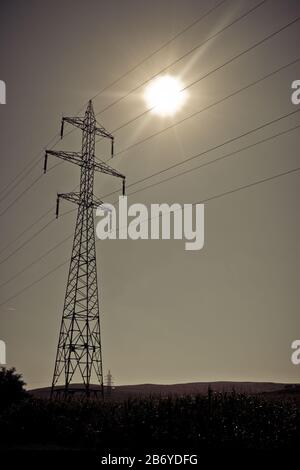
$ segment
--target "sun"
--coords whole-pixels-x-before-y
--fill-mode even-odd
[[[167,75],[158,77],[149,84],[145,91],[145,95],[144,96],[148,106],[154,113],[163,116],[173,115],[182,107],[186,99],[186,92],[183,85],[179,79],[173,76]]]

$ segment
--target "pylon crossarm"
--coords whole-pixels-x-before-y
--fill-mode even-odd
[[[101,172],[107,174],[121,178],[125,179],[125,176],[113,168],[108,165],[104,163],[95,162],[94,165],[95,172],[96,171]]]
[[[60,198],[62,198],[78,205],[82,203],[85,207],[91,207],[94,209],[98,208],[99,206],[103,204],[103,201],[98,198],[94,196],[92,201],[89,203],[85,203],[81,200],[80,195],[80,194],[73,192],[69,192],[71,193],[62,193],[57,195],[58,202]]]
[[[66,161],[76,164],[80,166],[83,164],[82,156],[80,152],[68,152],[62,151],[46,150],[45,155],[44,173],[45,171],[46,173],[47,165],[47,159],[48,155],[51,155],[59,158]]]
[[[62,118],[61,127],[61,138],[63,137],[64,127],[64,123],[66,122],[72,125],[81,129],[82,130],[84,130],[85,126],[84,122],[84,118],[76,117],[64,117]]]
[[[103,138],[109,138],[111,141],[111,157],[115,156],[114,155],[114,138],[112,134],[105,130],[105,128],[98,123],[97,123],[99,127],[96,127],[95,130],[95,135],[97,135]]]
[[[66,193],[58,194],[57,197],[60,198],[67,200],[74,203],[79,204],[80,202],[80,196],[79,194],[74,192],[69,192],[71,193]]]
[[[72,192],[71,193],[59,194],[57,194],[56,209],[56,218],[58,218],[59,214],[60,198],[65,199],[76,204],[79,204],[80,202],[80,196],[78,193]]]
[[[102,126],[98,123],[97,123],[99,127],[96,127],[95,130],[95,134],[98,136],[111,139],[114,139],[114,137]]]

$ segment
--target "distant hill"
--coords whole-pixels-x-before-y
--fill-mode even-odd
[[[230,392],[234,391],[239,393],[256,394],[266,394],[295,393],[300,394],[300,384],[273,383],[271,382],[239,382],[221,381],[219,382],[200,382],[176,384],[167,385],[155,384],[123,385],[113,387],[112,393],[112,397],[116,399],[125,399],[131,397],[155,395],[161,395],[165,396],[172,395],[201,394],[206,394],[209,387],[215,392]],[[46,398],[50,397],[50,387],[28,390],[31,394],[37,397]],[[80,389],[80,385],[75,384],[71,388],[76,391]],[[93,390],[99,390],[98,386],[94,385],[90,387]],[[57,387],[59,390],[61,387]]]

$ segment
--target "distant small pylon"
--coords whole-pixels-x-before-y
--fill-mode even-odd
[[[106,376],[106,384],[105,382],[106,388],[106,394],[107,396],[111,396],[113,388],[113,377],[110,370],[108,370],[108,372]]]

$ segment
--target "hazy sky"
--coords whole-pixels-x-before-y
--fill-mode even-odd
[[[97,241],[97,245],[104,371],[110,368],[116,384],[159,383],[224,380],[299,381],[300,368],[291,364],[291,342],[300,337],[299,292],[299,176],[297,172],[210,201],[205,204],[205,245],[202,251],[184,251],[184,241]],[[79,182],[79,168],[65,163],[43,176],[15,202],[16,198],[42,174],[43,147],[59,132],[61,115],[75,116],[89,99],[219,2],[194,0],[114,0],[107,2],[100,0],[59,0],[40,1],[2,0],[0,7],[0,78],[7,84],[7,105],[0,105],[1,189],[40,154],[41,160],[4,199],[4,190],[0,192],[1,243],[0,248],[0,339],[6,340],[8,365],[21,371],[30,388],[49,385],[52,377],[68,269],[65,265],[20,294],[16,294],[60,264],[71,252],[71,238],[20,275],[16,275],[74,231],[74,212],[53,222],[14,254],[9,256],[54,217],[56,193],[71,191]],[[300,61],[242,92],[116,157],[112,164],[125,175],[130,183],[298,109],[290,100],[292,80],[300,79]],[[132,202],[176,202],[180,203],[197,202],[299,166],[299,129],[290,132],[225,159],[136,194],[128,199]],[[171,119],[148,114],[115,133],[116,152],[215,102],[299,58],[300,21],[189,88],[186,105]],[[300,16],[300,3],[296,0],[270,0],[168,70],[188,85]],[[94,109],[98,112],[259,3],[251,0],[229,0],[121,81],[94,100]],[[300,114],[295,114],[135,187],[140,188],[300,124]],[[96,117],[111,132],[146,109],[142,87],[125,99]],[[97,173],[94,192],[99,196],[119,188],[119,181]],[[80,132],[76,131],[56,145],[55,149],[80,150]],[[97,155],[101,158],[109,157],[109,147],[97,146]],[[74,208],[69,202],[62,201],[61,212]],[[35,224],[52,206],[54,210]],[[31,227],[22,237],[14,241],[27,227]],[[49,166],[58,163],[52,158]],[[114,195],[105,201],[115,201]]]

